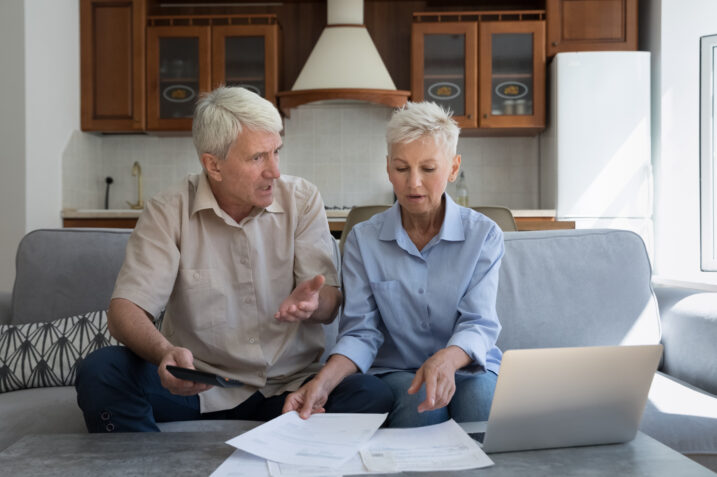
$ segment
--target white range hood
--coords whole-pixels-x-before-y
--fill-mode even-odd
[[[326,100],[356,100],[367,101],[394,107],[404,105],[411,92],[397,90],[363,22],[363,0],[327,0],[327,24],[293,86],[291,91],[278,93],[280,109],[288,116],[291,108],[310,102]]]

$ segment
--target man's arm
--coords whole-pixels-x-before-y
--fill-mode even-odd
[[[177,379],[167,371],[166,365],[173,365],[193,369],[193,355],[188,349],[173,346],[156,328],[152,323],[150,315],[140,307],[128,300],[120,298],[116,298],[111,300],[108,312],[108,328],[112,336],[132,350],[136,354],[147,361],[158,366],[158,373],[163,386],[176,395],[193,395],[211,388],[211,386],[186,380]]]

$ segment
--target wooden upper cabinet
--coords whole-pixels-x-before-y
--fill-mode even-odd
[[[267,25],[213,26],[212,31],[212,89],[222,84],[229,86],[240,86],[248,89],[276,104],[276,94],[279,88],[278,77],[279,66],[278,43],[278,24]]]
[[[414,13],[411,50],[411,83],[412,101],[430,100],[451,109],[459,125],[467,135],[535,135],[545,128],[545,91],[546,69],[545,44],[545,11],[536,11]]]
[[[147,129],[168,131],[177,130],[190,130],[195,103],[200,94],[210,90],[211,57],[210,26],[149,26],[147,30]]]
[[[573,51],[636,50],[638,43],[638,0],[546,0],[547,36],[547,56],[551,57],[558,52]]]
[[[176,17],[151,17],[147,32],[147,129],[159,131],[190,131],[194,107],[201,93],[207,92],[222,84],[247,88],[275,103],[278,86],[279,57],[278,52],[278,26],[275,15],[235,15],[235,16],[199,18],[188,18]],[[215,20],[222,24],[212,24]]]
[[[81,129],[87,131],[126,132],[145,130],[145,49],[145,33],[146,11],[145,0],[80,0],[81,93]]]
[[[491,21],[480,23],[479,51],[480,65],[479,103],[480,107],[479,126],[485,128],[545,128],[545,87],[546,70],[545,47],[545,21]]]
[[[454,113],[454,117],[461,128],[476,128],[478,124],[477,109],[478,80],[477,75],[477,22],[426,22],[412,24],[411,61],[411,95],[414,102],[430,100],[450,109]]]

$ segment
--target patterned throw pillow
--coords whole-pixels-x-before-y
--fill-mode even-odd
[[[0,326],[0,392],[5,392],[29,388],[74,385],[78,367],[84,357],[95,350],[110,345],[120,344],[111,337],[107,328],[106,311],[99,311],[61,319],[50,322]]]

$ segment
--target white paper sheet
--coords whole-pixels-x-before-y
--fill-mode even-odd
[[[240,450],[236,450],[233,454],[222,463],[209,477],[270,477],[270,475],[266,460]]]
[[[268,466],[271,477],[338,477],[346,475],[373,474],[378,472],[370,472],[364,465],[358,452],[338,469],[329,469],[321,467],[309,466],[300,466],[288,464],[283,464],[271,461],[267,461]]]
[[[290,412],[276,418],[226,442],[237,448],[272,461],[287,464],[316,466],[336,469],[349,460],[369,440],[386,418],[387,414],[315,414],[305,421],[295,412]]]
[[[493,462],[453,419],[440,424],[410,429],[379,429],[360,452],[363,462],[367,469],[378,472],[457,470],[492,466]]]

